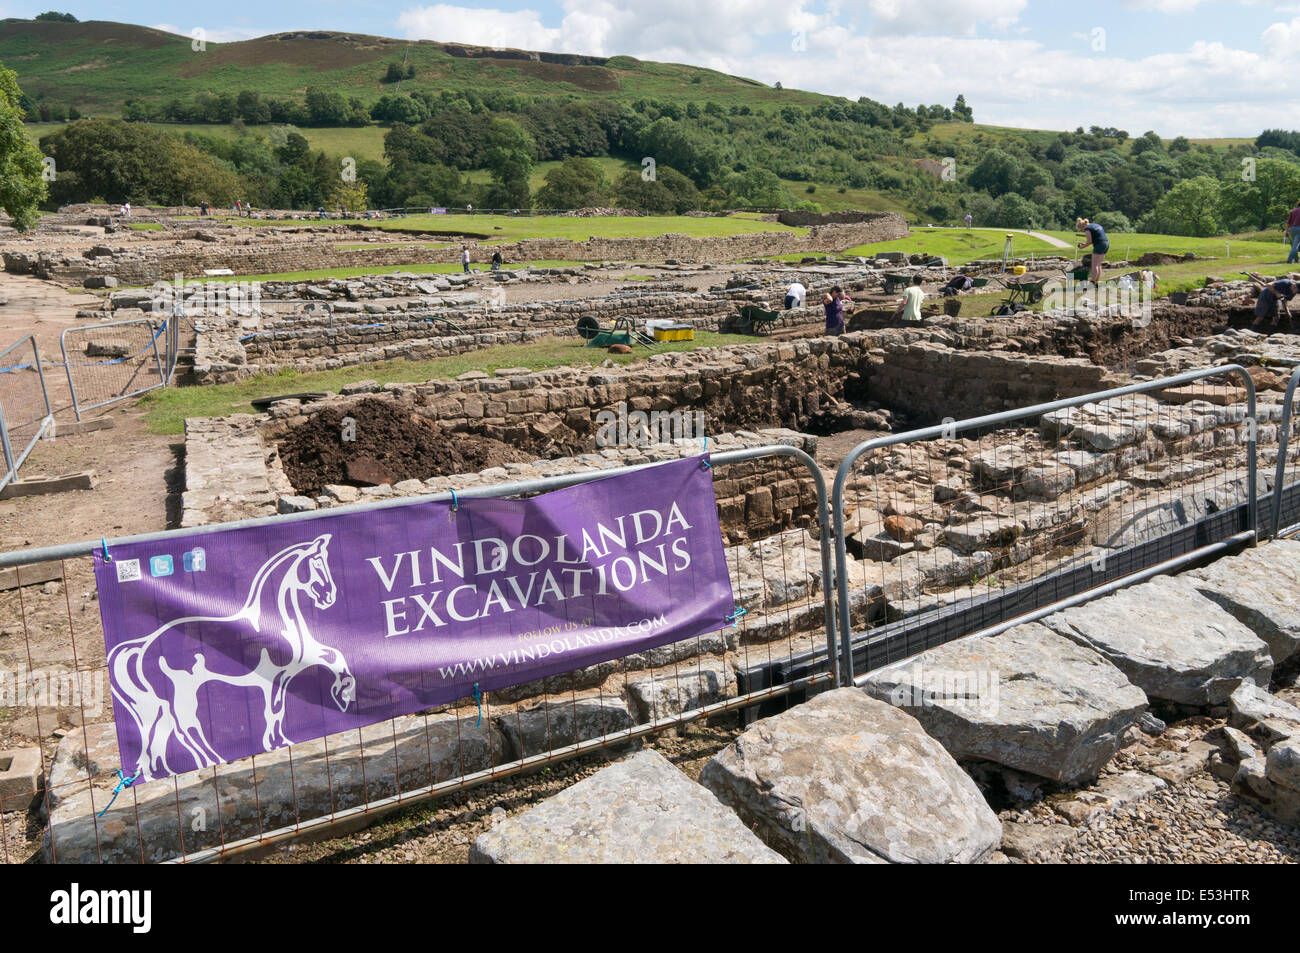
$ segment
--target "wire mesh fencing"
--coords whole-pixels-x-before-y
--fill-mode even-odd
[[[1257,527],[1256,443],[1276,443],[1280,404],[1257,407],[1253,383],[1243,368],[1231,365],[979,418],[957,421],[867,442],[856,447],[839,468],[832,501],[836,527],[841,667],[847,679],[954,639],[1004,623],[1213,544],[1252,537]]]
[[[174,362],[168,353],[166,370],[163,357],[172,339],[166,333],[169,326],[177,326],[166,319],[135,318],[129,320],[68,328],[61,333],[61,350],[76,418],[80,421],[84,412],[164,386]]]
[[[709,718],[736,725],[735,712],[780,703],[834,686],[833,668],[791,679],[780,674],[782,667],[810,652],[836,659],[827,491],[820,471],[811,458],[793,446],[771,446],[712,455],[711,472],[718,500],[746,499],[742,512],[723,513],[724,549],[737,611],[731,626],[691,638],[248,758],[141,784],[123,786],[90,548],[128,543],[128,539],[1,555],[0,616],[11,621],[8,637],[0,641],[0,750],[27,750],[40,788],[10,792],[0,804],[0,855],[6,863],[208,861],[262,850],[315,833],[342,832],[389,812],[566,759],[634,746],[647,736]],[[637,469],[620,467],[462,491],[461,496],[525,496]],[[339,510],[270,518],[309,521]],[[202,533],[265,521],[200,527]],[[539,640],[563,639],[563,632],[541,631]],[[174,532],[133,538],[164,540]]]
[[[53,425],[52,411],[38,347],[34,337],[29,334],[0,352],[0,449],[3,453],[3,474],[0,478],[1,489],[17,478],[18,470],[40,438],[50,432]]]
[[[1260,518],[1267,524],[1267,534],[1270,538],[1283,534],[1291,534],[1300,528],[1300,459],[1296,455],[1300,418],[1295,413],[1295,395],[1300,382],[1300,365],[1292,371],[1278,407],[1277,446],[1261,449],[1261,458],[1266,466],[1272,464],[1272,491],[1267,508]],[[1265,392],[1261,397],[1278,397],[1276,393]]]

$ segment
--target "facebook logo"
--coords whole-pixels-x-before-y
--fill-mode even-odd
[[[172,555],[160,555],[151,557],[149,561],[150,572],[152,577],[162,577],[171,575],[174,571],[174,565]]]
[[[187,572],[206,571],[206,560],[204,548],[196,548],[190,551],[186,551],[182,556],[183,569]]]

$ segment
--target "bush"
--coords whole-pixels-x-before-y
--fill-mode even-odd
[[[1100,225],[1109,233],[1132,233],[1134,229],[1128,217],[1121,212],[1114,211],[1099,212],[1090,217],[1092,221]]]

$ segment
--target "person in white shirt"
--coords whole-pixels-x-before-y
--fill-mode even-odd
[[[784,300],[785,310],[790,310],[796,307],[804,307],[807,291],[806,287],[797,279],[788,288]]]
[[[464,273],[469,273],[470,269],[470,254],[467,247],[463,245],[461,259]]]
[[[921,306],[924,296],[921,286],[923,278],[918,274],[913,277],[911,285],[905,290],[903,300],[895,313],[895,317],[901,317],[904,322],[918,323],[922,322]]]

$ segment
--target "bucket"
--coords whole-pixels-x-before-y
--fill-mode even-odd
[[[1015,265],[1012,270],[1013,274],[1019,276],[1025,274],[1027,270],[1026,266],[1022,265]]]

